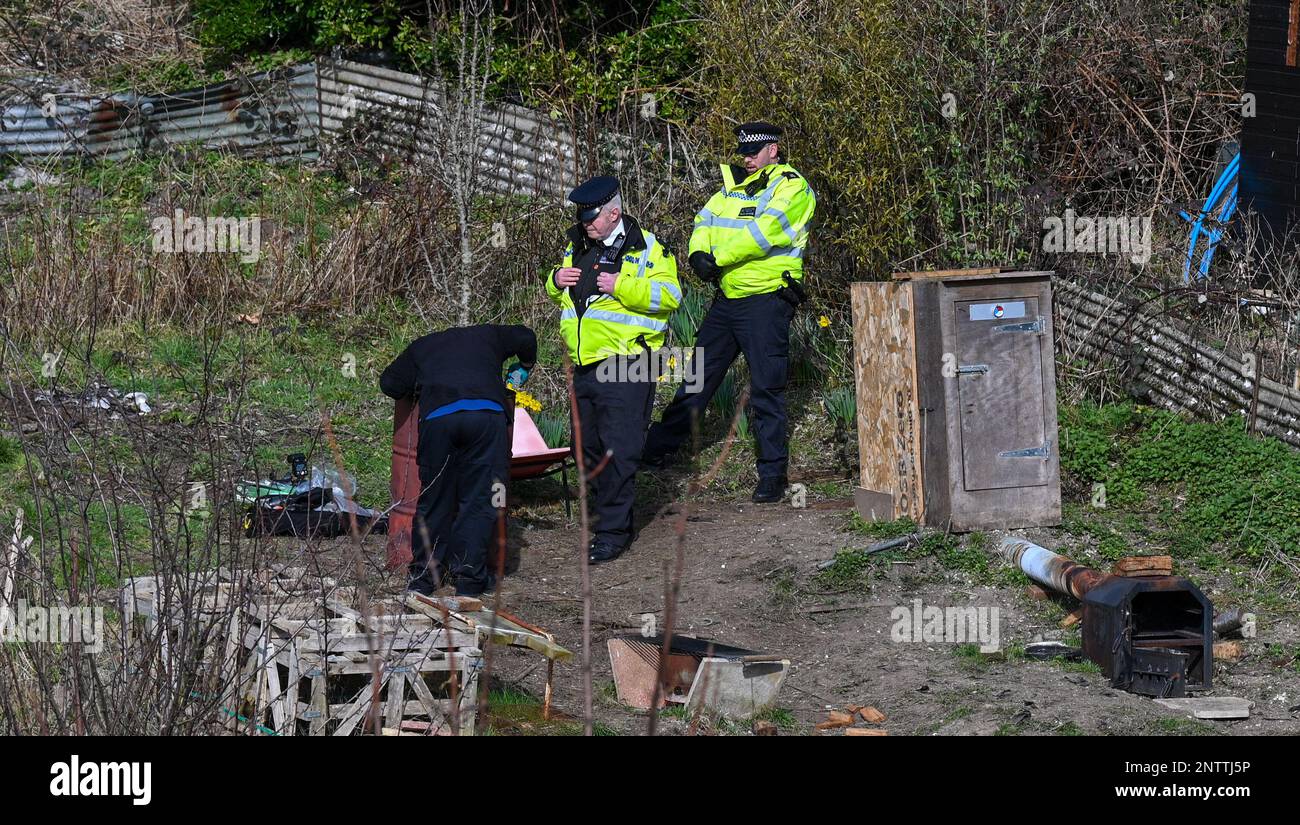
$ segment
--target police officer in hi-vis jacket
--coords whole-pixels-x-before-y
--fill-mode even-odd
[[[743,165],[721,165],[722,186],[696,215],[689,245],[689,265],[703,280],[718,285],[719,292],[699,328],[696,345],[703,360],[703,391],[689,392],[684,384],[646,438],[644,463],[660,467],[691,437],[692,417],[701,417],[738,353],[744,353],[750,371],[753,429],[757,444],[758,483],[751,500],[762,503],[780,501],[784,494],[788,464],[786,390],[790,325],[796,307],[803,299],[803,256],[816,203],[815,194],[801,174],[783,160],[780,128],[767,122],[750,122],[737,127],[737,152],[743,159]]]
[[[595,503],[594,537],[588,550],[591,563],[607,562],[622,554],[633,538],[634,477],[640,462],[654,399],[655,383],[648,370],[609,369],[608,359],[649,358],[663,345],[670,315],[682,298],[675,258],[656,236],[623,211],[617,178],[602,176],[589,180],[571,191],[568,199],[576,205],[577,222],[569,228],[562,263],[547,277],[546,292],[560,307],[560,330],[574,366],[574,384],[586,471],[592,472],[609,450],[612,454],[606,466],[593,480]]]

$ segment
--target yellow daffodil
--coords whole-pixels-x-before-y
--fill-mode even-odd
[[[831,322],[827,316],[823,315],[819,317],[818,322],[819,326],[823,328],[830,326]]]
[[[516,404],[534,412],[539,412],[543,409],[541,403],[535,398],[528,393],[522,390],[516,390]]]

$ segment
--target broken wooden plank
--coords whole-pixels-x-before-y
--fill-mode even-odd
[[[309,726],[309,736],[321,736],[325,734],[326,724],[329,719],[326,689],[326,680],[324,675],[311,676],[311,698],[309,712],[306,714]]]
[[[1172,575],[1172,557],[1167,555],[1159,555],[1155,556],[1132,556],[1119,559],[1115,564],[1112,571],[1114,575],[1126,577],[1141,576],[1165,576]]]
[[[301,663],[296,646],[291,644],[288,653],[288,669],[285,689],[283,696],[283,705],[282,714],[285,719],[285,726],[280,732],[284,735],[297,735],[297,703],[300,684],[299,680]]]
[[[408,593],[406,600],[407,606],[413,606],[413,602],[439,610],[445,610],[449,612],[475,612],[483,609],[484,605],[480,599],[467,596],[428,596],[416,593]]]
[[[854,723],[854,718],[851,714],[841,711],[830,711],[828,715],[828,719],[815,725],[816,730],[824,730],[847,727]]]
[[[405,696],[406,672],[398,670],[390,676],[384,712],[384,721],[387,726],[392,727],[400,726],[402,720],[406,712]]]
[[[334,731],[334,736],[349,736],[371,709],[373,698],[376,694],[381,693],[388,682],[390,673],[385,672],[380,678],[379,685],[376,690],[374,678],[360,691],[341,718],[339,727]]]
[[[1025,587],[1025,593],[1031,600],[1040,601],[1048,599],[1050,595],[1046,589],[1036,584],[1031,583]]]
[[[432,719],[438,719],[442,711],[441,703],[433,696],[432,692],[426,684],[422,675],[417,673],[409,679],[409,683],[413,690],[425,713]]]
[[[1235,641],[1225,641],[1213,643],[1213,659],[1231,662],[1237,662],[1243,657],[1244,651],[1241,642]]]
[[[887,717],[875,707],[864,707],[860,709],[859,714],[864,721],[873,724],[879,724],[885,721]]]

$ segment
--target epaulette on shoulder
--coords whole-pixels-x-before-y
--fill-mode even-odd
[[[783,177],[790,179],[799,179],[801,176],[797,172],[790,170],[782,172]]]

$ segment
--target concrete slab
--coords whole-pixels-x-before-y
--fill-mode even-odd
[[[768,661],[749,661],[706,658],[702,661],[693,681],[686,705],[693,713],[701,707],[711,712],[734,719],[747,718],[774,705],[790,667],[790,660],[773,658]]]
[[[1249,700],[1236,697],[1186,697],[1188,698],[1154,699],[1156,703],[1171,710],[1187,713],[1198,719],[1215,720],[1242,719],[1250,717],[1250,710],[1254,703]]]

